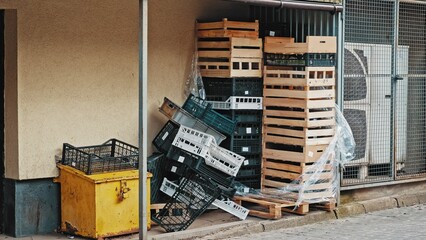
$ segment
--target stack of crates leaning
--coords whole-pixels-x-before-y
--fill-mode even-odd
[[[159,190],[170,197],[164,207],[151,218],[168,232],[184,230],[211,205],[215,206],[242,219],[246,218],[248,210],[231,201],[236,191],[233,184],[235,177],[245,158],[219,146],[222,141],[226,138],[224,134],[230,135],[235,129],[235,122],[223,116],[212,109],[210,104],[204,100],[190,95],[181,107],[170,100],[165,98],[160,110],[169,120],[154,139],[153,143],[160,153],[155,154],[148,159],[148,169],[154,173],[153,191],[152,198],[154,203],[159,201]]]
[[[263,75],[263,82],[264,86],[263,93],[263,144],[261,189],[273,189],[285,187],[297,178],[300,185],[311,176],[307,169],[318,160],[331,141],[335,133],[335,72],[336,38],[328,36],[306,36],[306,42],[295,42],[295,38],[283,37],[265,37],[264,55],[265,63]],[[333,169],[328,163],[317,180],[304,191],[304,200],[331,196]]]
[[[250,188],[260,189],[261,156],[262,100],[263,85],[262,80],[262,61],[263,57],[262,40],[259,36],[259,22],[237,22],[224,19],[220,22],[202,23],[197,23],[197,39],[198,63],[206,94],[206,98],[215,110],[237,122],[236,130],[230,134],[221,146],[245,157],[245,162],[236,176],[236,180]]]

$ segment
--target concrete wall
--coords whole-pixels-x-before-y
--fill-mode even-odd
[[[101,143],[112,137],[137,145],[138,131],[138,0],[93,0],[89,1],[81,0],[18,0],[12,1],[0,0],[0,8],[17,9],[17,80],[9,76],[6,82],[8,107],[6,120],[7,144],[6,177],[14,179],[31,179],[57,176],[54,156],[60,154],[63,142],[67,142],[79,146]],[[148,134],[150,142],[166,120],[157,110],[165,95],[182,104],[186,76],[189,72],[194,41],[193,34],[195,18],[214,19],[225,17],[232,19],[242,19],[248,15],[248,7],[215,0],[163,0],[149,2],[149,124]]]

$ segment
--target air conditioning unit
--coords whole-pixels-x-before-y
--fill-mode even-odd
[[[344,55],[345,59],[344,74],[344,109],[343,113],[353,131],[356,144],[356,158],[349,164],[383,164],[390,163],[391,139],[390,130],[391,122],[391,85],[392,49],[391,45],[351,43],[345,43],[345,50]],[[407,109],[406,111],[407,99],[408,81],[406,77],[397,82],[397,97],[395,126],[396,136],[396,158],[398,162],[403,162],[406,158],[406,143]],[[408,46],[398,46],[398,74],[404,76],[408,74]]]

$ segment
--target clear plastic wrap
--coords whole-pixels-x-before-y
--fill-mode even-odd
[[[206,97],[205,91],[202,79],[198,65],[198,54],[195,52],[193,56],[191,67],[191,71],[186,81],[185,94],[186,98],[187,97],[191,94],[202,99],[205,99]]]
[[[337,105],[335,118],[336,120],[335,133],[329,145],[318,160],[312,165],[308,166],[300,176],[292,182],[281,188],[262,190],[251,189],[241,184],[236,185],[238,195],[249,196],[254,195],[258,198],[264,197],[278,199],[292,199],[296,201],[296,206],[303,202],[312,203],[326,202],[336,198],[339,187],[339,181],[337,172],[340,166],[343,166],[355,157],[355,141],[350,127]]]

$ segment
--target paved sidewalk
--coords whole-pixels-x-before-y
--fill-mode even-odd
[[[228,238],[233,240],[256,239],[269,240],[284,239],[299,240],[337,239],[335,240],[348,239],[399,239],[397,240],[405,239],[409,240],[426,239],[426,204],[408,207],[404,207],[369,213],[362,215],[341,219],[334,220],[298,227],[240,236],[242,237]]]

